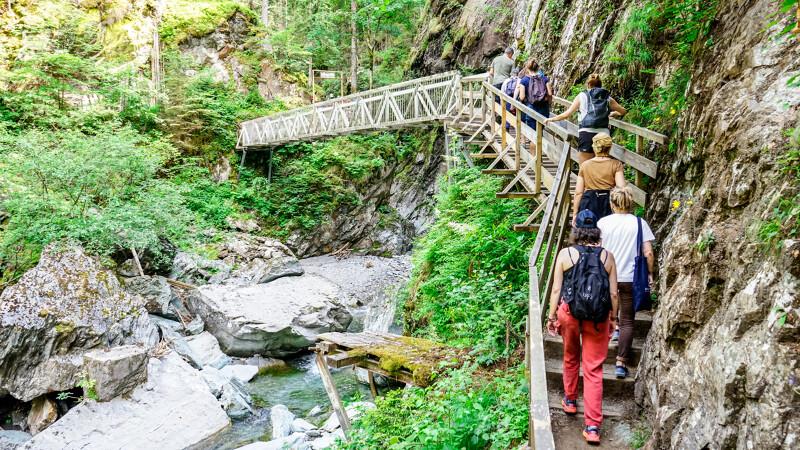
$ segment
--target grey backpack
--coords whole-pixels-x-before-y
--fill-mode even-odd
[[[602,88],[596,87],[585,91],[587,99],[587,112],[579,124],[581,128],[607,128],[609,124],[610,106],[610,93]]]

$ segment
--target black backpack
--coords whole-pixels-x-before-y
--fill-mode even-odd
[[[581,128],[607,128],[609,124],[610,106],[610,92],[602,88],[597,87],[589,90],[585,91],[588,103],[587,108],[587,112],[579,124]]]
[[[575,246],[580,255],[576,264],[573,260],[573,266],[571,270],[571,277],[565,287],[564,297],[569,307],[571,315],[578,320],[589,320],[595,323],[600,323],[607,320],[612,306],[610,293],[609,276],[601,259],[602,247]]]

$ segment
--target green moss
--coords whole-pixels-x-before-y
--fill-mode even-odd
[[[173,48],[190,37],[195,36],[202,36],[210,33],[219,27],[235,13],[239,12],[243,14],[253,23],[257,20],[256,14],[241,2],[230,0],[208,0],[202,1],[178,0],[169,3],[161,24],[159,32],[165,46]]]
[[[75,328],[75,324],[73,324],[69,322],[60,322],[54,327],[55,331],[59,334],[64,334],[71,333]]]
[[[371,346],[351,351],[350,353],[356,356],[373,356],[377,358],[382,369],[390,373],[397,373],[402,370],[410,371],[417,386],[428,386],[433,380],[435,371],[443,360],[447,360],[455,354],[454,350],[430,340],[412,337],[399,337],[394,339],[392,343]]]

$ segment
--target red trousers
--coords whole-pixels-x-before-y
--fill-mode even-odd
[[[571,316],[567,303],[562,303],[558,309],[557,316],[564,347],[563,366],[563,383],[566,397],[571,400],[577,400],[578,396],[577,390],[580,366],[583,365],[583,397],[585,422],[586,426],[601,426],[603,418],[602,409],[603,385],[603,364],[607,356],[609,339],[609,321],[597,324],[590,321],[580,321]]]

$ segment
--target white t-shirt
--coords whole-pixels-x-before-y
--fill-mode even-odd
[[[579,117],[578,124],[580,124],[585,116],[588,112],[588,100],[587,95],[585,91],[578,94],[577,98],[579,102],[579,109],[578,113]],[[579,132],[602,133],[611,134],[609,128],[579,128]],[[609,103],[611,99],[609,96]]]
[[[634,262],[637,252],[637,235],[638,229],[636,216],[632,214],[614,214],[601,218],[598,222],[598,227],[601,231],[602,246],[614,255],[617,269],[617,282],[633,282]],[[655,237],[646,221],[642,218],[642,232],[643,242],[654,241]]]

